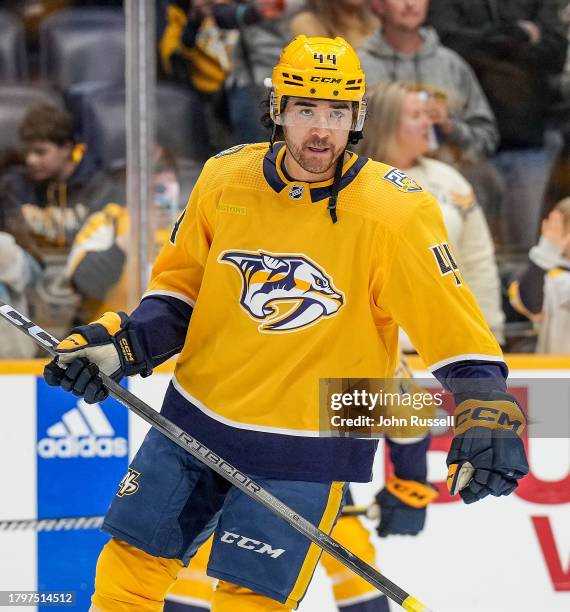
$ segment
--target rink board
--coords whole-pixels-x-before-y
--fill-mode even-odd
[[[417,538],[395,537],[375,541],[379,566],[388,576],[439,612],[534,612],[538,609],[555,612],[570,611],[570,441],[566,438],[530,439],[528,445],[531,473],[513,496],[466,506],[444,494],[445,455],[450,438],[434,439],[429,455],[429,479],[441,487],[442,495],[429,509],[426,530]],[[0,390],[2,422],[0,429],[0,521],[103,514],[149,426],[111,399],[93,408],[80,403],[77,398],[46,386],[41,377],[41,362],[0,363]],[[39,590],[75,591],[78,610],[87,610],[97,555],[107,537],[96,529],[73,531],[41,532],[25,529],[14,531],[0,531],[0,590]],[[532,380],[550,378],[570,397],[570,358],[509,357],[512,377],[511,385],[526,397],[529,414],[544,409]],[[148,379],[130,379],[129,388],[158,410],[170,376],[167,366]],[[328,612],[335,609],[328,580],[320,568],[300,609],[304,612]],[[367,503],[384,480],[385,460],[382,444],[375,465],[374,483],[353,486],[357,503]],[[70,430],[77,436],[69,439]]]

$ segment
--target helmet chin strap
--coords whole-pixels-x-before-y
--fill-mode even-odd
[[[337,223],[337,201],[340,188],[340,184],[342,177],[342,171],[346,147],[342,152],[337,161],[333,182],[331,188],[331,193],[327,207],[333,224]]]
[[[270,152],[273,153],[273,149],[276,136],[277,126],[275,122],[273,121],[271,134],[270,139]]]

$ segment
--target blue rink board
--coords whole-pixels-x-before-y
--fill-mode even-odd
[[[41,377],[37,379],[37,518],[88,516],[97,516],[105,513],[128,466],[128,410],[111,397],[99,406],[91,407],[80,404],[78,398],[57,388],[48,387]],[[97,529],[72,531],[40,532],[37,539],[38,589],[44,591],[75,591],[77,604],[71,609],[86,611],[89,607],[94,581],[96,559],[108,537]],[[38,610],[54,610],[49,606],[39,606]]]

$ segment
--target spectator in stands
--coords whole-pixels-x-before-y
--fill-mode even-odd
[[[432,0],[431,22],[437,29],[444,43],[457,51],[472,65],[489,99],[498,121],[501,138],[501,147],[495,161],[506,182],[506,196],[503,211],[503,229],[507,246],[520,250],[527,250],[535,241],[545,192],[552,168],[560,151],[561,142],[559,136],[550,133],[546,138],[547,112],[550,101],[549,76],[561,73],[565,62],[567,47],[566,33],[558,15],[558,0]]]
[[[433,28],[423,26],[426,20],[429,0],[373,0],[373,5],[382,22],[382,28],[366,42],[361,51],[362,66],[367,76],[367,84],[371,86],[379,82],[401,81],[414,83],[421,87],[431,85],[445,91],[448,99],[448,105],[441,104],[434,121],[439,138],[460,148],[472,150],[485,155],[493,154],[498,143],[498,135],[493,115],[477,80],[469,66],[454,52],[441,45],[437,34]]]
[[[285,6],[283,11],[274,10],[273,15],[250,25],[243,23],[240,27],[240,42],[236,48],[235,65],[234,70],[228,79],[228,99],[231,118],[236,140],[240,142],[253,142],[269,140],[269,134],[259,123],[260,105],[266,97],[267,92],[265,83],[271,76],[273,66],[277,63],[282,48],[296,35],[303,34],[310,36],[344,36],[357,47],[377,28],[378,22],[369,9],[370,0],[339,0],[333,3],[326,0],[285,0],[278,4]]]
[[[71,115],[59,108],[41,103],[32,106],[25,116],[20,126],[20,136],[25,148],[25,166],[16,166],[6,170],[12,181],[16,198],[20,202],[26,222],[40,247],[50,250],[66,250],[88,214],[102,205],[107,200],[112,189],[112,183],[107,177],[98,171],[83,145],[75,142]]]
[[[81,297],[82,302],[77,317],[79,323],[85,323],[95,320],[107,311],[116,311],[125,310],[128,306],[128,280],[126,264],[129,232],[128,212],[123,203],[110,202],[99,211],[91,215],[77,234],[66,265],[66,276],[75,290]],[[154,232],[156,253],[168,238],[170,230],[180,210],[180,187],[177,162],[173,154],[162,147],[157,146],[154,161],[154,186],[155,198],[152,218]]]
[[[500,342],[504,340],[504,315],[501,308],[500,284],[491,235],[483,213],[477,202],[471,186],[452,166],[426,156],[430,149],[430,131],[434,123],[429,114],[429,94],[413,85],[398,83],[381,83],[369,90],[368,100],[369,116],[365,137],[360,146],[360,154],[396,167],[434,194],[440,205],[452,248],[464,280],[469,285],[480,305],[490,327]]]
[[[25,293],[26,289],[35,284],[41,273],[40,257],[36,250],[23,218],[19,204],[14,197],[12,187],[9,181],[4,179],[0,181],[0,299],[26,315],[28,311],[27,299]],[[35,344],[27,337],[12,326],[4,322],[1,329],[0,359],[11,359],[30,358],[35,355]]]
[[[196,135],[196,148],[199,159],[203,162],[215,152],[215,127],[224,123],[213,121],[214,109],[218,108],[224,82],[231,68],[231,55],[238,36],[236,30],[224,30],[220,28],[213,13],[213,2],[209,0],[167,0],[166,5],[166,25],[159,43],[160,56],[163,71],[169,79],[190,86],[197,96],[194,116],[188,119],[195,125]]]
[[[45,267],[40,284],[36,287],[33,302],[34,310],[33,315],[41,326],[46,328],[55,335],[64,332],[69,326],[77,300],[69,288],[62,280],[62,271],[73,239],[89,213],[101,207],[103,203],[113,200],[114,185],[107,176],[97,171],[84,146],[76,142],[73,135],[71,116],[62,109],[46,104],[36,104],[27,112],[20,126],[20,135],[25,148],[25,166],[11,166],[3,172],[10,183],[14,197],[20,206],[23,216],[43,260]]]
[[[275,16],[279,13],[276,0],[259,0],[239,3],[233,2],[218,2],[214,0],[167,0],[166,5],[166,25],[159,44],[163,70],[168,77],[176,81],[190,85],[199,98],[194,120],[199,130],[198,140],[203,144],[201,155],[203,161],[221,147],[219,140],[220,125],[230,119],[223,114],[226,108],[224,97],[224,83],[232,68],[232,56],[239,37],[239,28]],[[215,115],[216,121],[211,121]]]
[[[372,12],[370,8],[370,0],[338,0],[332,3],[327,0],[307,0],[304,10],[292,19],[290,28],[293,36],[304,34],[310,37],[316,36],[331,37],[341,36],[347,40],[357,51],[366,39],[379,28],[379,20]]]
[[[446,94],[442,97],[434,98],[430,107],[439,147],[435,153],[440,159],[456,166],[474,187],[478,200],[492,225],[493,233],[497,233],[497,219],[504,190],[501,178],[487,158],[495,152],[499,138],[494,117],[484,94],[471,68],[458,54],[442,45],[434,28],[424,26],[430,0],[372,0],[372,6],[382,22],[382,29],[368,39],[361,50],[362,65],[367,75],[367,85],[371,86],[379,82],[396,81],[414,83],[421,87],[435,87]]]
[[[542,353],[570,354],[570,198],[566,198],[559,202],[542,225],[541,237],[537,245],[530,249],[528,267],[519,280],[512,283],[509,289],[509,297],[513,307],[538,325],[539,329],[537,352]]]
[[[290,27],[291,20],[299,11],[304,4],[304,0],[276,0],[273,13],[262,21],[248,25],[242,21],[239,26],[240,38],[235,51],[234,68],[227,81],[227,89],[230,117],[236,143],[260,142],[269,140],[269,132],[261,126],[259,119],[261,114],[260,105],[267,96],[266,80],[271,77],[273,67],[278,61],[282,49],[292,38]]]

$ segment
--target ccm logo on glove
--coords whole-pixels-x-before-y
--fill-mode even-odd
[[[525,418],[520,408],[516,403],[508,401],[493,401],[483,402],[476,400],[466,400],[460,404],[457,408],[455,416],[455,434],[460,435],[472,427],[478,426],[487,427],[491,429],[508,429],[520,436],[525,426]]]
[[[124,337],[119,340],[119,345],[123,355],[125,362],[129,363],[133,363],[135,361],[132,350],[127,340],[128,339]]]

